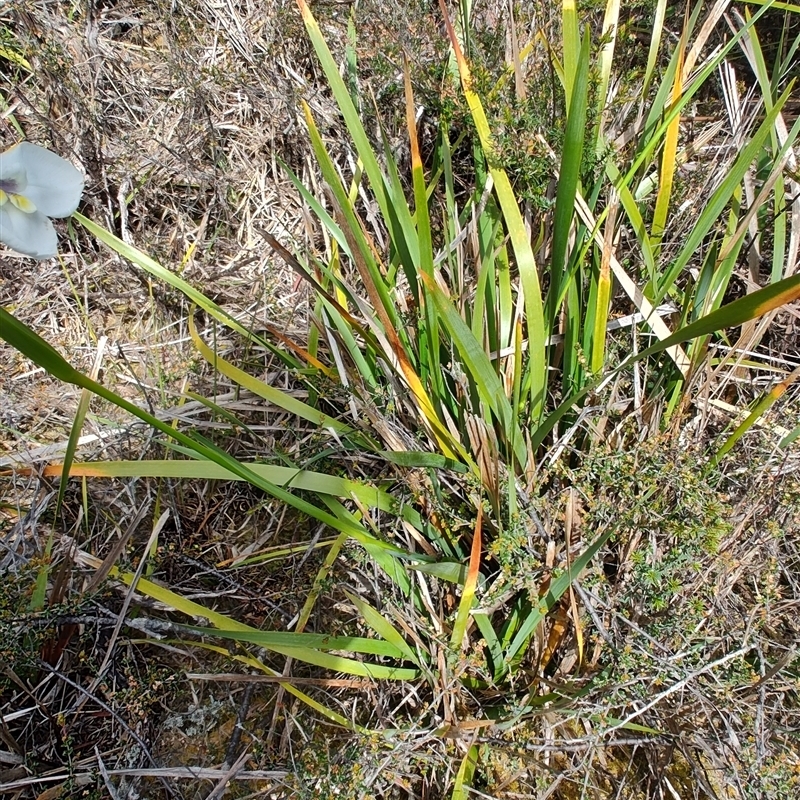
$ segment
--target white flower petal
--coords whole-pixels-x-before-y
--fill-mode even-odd
[[[21,211],[9,202],[0,207],[0,240],[9,247],[25,255],[40,259],[50,258],[57,254],[58,243],[55,230],[49,218],[40,212],[28,213]]]
[[[24,156],[25,146],[29,146],[36,147],[26,142],[21,142],[0,154],[0,181],[16,179],[23,175],[25,170],[24,163]]]
[[[56,154],[42,147],[26,142],[22,142],[0,156],[0,180],[6,168],[10,176],[15,175],[15,168],[21,168],[24,172],[27,184],[21,193],[30,200],[42,214],[57,218],[68,217],[76,210],[82,194],[84,183],[83,175],[70,163]]]

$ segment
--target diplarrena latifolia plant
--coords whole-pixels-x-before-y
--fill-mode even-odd
[[[764,205],[790,226],[782,185],[800,122],[774,137],[793,87],[782,74],[766,75],[756,27],[766,8],[729,22],[734,31],[716,50],[705,46],[720,17],[701,2],[688,11],[664,65],[664,1],[656,4],[649,55],[635,104],[614,105],[614,58],[621,4],[608,1],[598,44],[571,1],[561,7],[560,41],[516,43],[492,102],[513,84],[519,101],[531,55],[545,53],[563,111],[558,153],[541,130],[529,130],[538,175],[546,162],[556,191],[527,205],[507,174],[471,68],[469,3],[454,22],[441,2],[441,17],[450,44],[447,92],[460,91],[471,120],[468,132],[429,122],[424,152],[409,67],[402,75],[409,169],[380,130],[372,137],[362,123],[354,75],[344,75],[307,3],[297,0],[308,36],[350,138],[347,171],[308,104],[301,104],[320,192],[285,168],[325,243],[316,252],[287,246],[265,232],[266,243],[311,287],[310,324],[305,341],[252,329],[197,287],[76,210],[84,183],[79,171],[55,154],[24,142],[0,156],[0,241],[28,256],[55,256],[57,244],[49,217],[68,217],[136,267],[184,294],[194,305],[186,327],[199,355],[228,380],[291,417],[319,449],[296,461],[241,460],[187,425],[172,424],[76,369],[36,332],[0,308],[0,335],[52,375],[119,406],[164,435],[179,458],[79,463],[73,446],[48,475],[96,479],[126,477],[244,481],[321,526],[325,555],[290,630],[263,630],[164,585],[143,570],[106,565],[110,577],[184,615],[171,646],[196,647],[263,674],[331,723],[388,741],[418,732],[462,745],[449,790],[461,799],[488,753],[473,738],[484,727],[513,733],[542,713],[573,719],[573,699],[608,679],[586,641],[602,646],[601,616],[590,600],[613,595],[606,572],[626,542],[612,523],[581,524],[594,510],[587,485],[576,477],[589,452],[628,445],[632,438],[617,417],[627,402],[657,433],[698,399],[696,376],[722,365],[709,355],[711,343],[736,344],[732,332],[800,297],[789,237],[774,241],[769,280],[729,302],[739,254]],[[681,138],[681,123],[694,100],[737,46],[751,54],[762,92],[763,112],[742,134],[736,154],[708,184],[704,202],[691,220],[675,212],[679,169],[694,152]],[[716,546],[651,499],[671,470],[654,458],[660,469],[641,492],[633,467],[610,501],[630,503],[625,538],[647,512],[669,519],[670,548],[662,558],[655,526],[646,545],[629,558],[617,592],[640,617],[660,619],[682,593],[682,576],[716,554]],[[347,716],[286,678],[293,662],[386,686],[414,685],[416,713],[404,729],[372,728],[367,718]],[[217,326],[278,358],[285,381],[265,381],[217,347]],[[602,731],[657,735],[630,706],[584,721]],[[349,621],[339,630],[308,632],[322,596],[334,592]],[[382,591],[367,592],[331,580],[342,560],[377,577]],[[745,431],[741,426],[713,447],[708,475]],[[702,485],[697,503],[718,528],[717,500]],[[759,195],[748,201],[745,190],[755,166],[766,177]],[[546,514],[540,499],[559,484],[557,513]],[[83,567],[100,569],[99,557],[77,548],[75,557]],[[751,409],[748,426],[774,402],[770,393]],[[41,603],[50,565],[43,565],[33,603]],[[268,556],[255,552],[235,566],[263,564]],[[659,590],[642,599],[648,580]]]

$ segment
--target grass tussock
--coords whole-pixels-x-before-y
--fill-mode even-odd
[[[83,165],[87,184],[79,215],[59,225],[60,258],[34,263],[5,250],[0,257],[0,571],[0,790],[14,797],[527,798],[794,798],[800,785],[798,729],[798,414],[797,261],[800,225],[792,83],[798,47],[796,10],[699,3],[685,11],[660,3],[529,8],[491,2],[454,10],[432,4],[219,3],[200,0],[76,4],[15,0],[0,9],[0,146],[25,137]]]

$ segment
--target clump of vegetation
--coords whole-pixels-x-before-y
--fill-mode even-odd
[[[200,24],[221,29],[186,1],[141,12],[169,42],[187,46],[187,64],[164,58],[159,74],[177,102],[156,103],[155,86],[137,96],[150,137],[142,152],[124,145],[122,115],[113,170],[105,168],[99,130],[73,130],[95,187],[68,226],[70,258],[93,276],[69,279],[57,308],[72,310],[73,328],[55,326],[54,341],[64,349],[84,330],[95,342],[78,368],[50,344],[23,302],[0,310],[0,335],[21,354],[13,365],[21,381],[32,363],[74,394],[61,458],[34,469],[9,456],[2,467],[16,491],[6,510],[8,587],[1,624],[15,636],[2,697],[12,769],[0,788],[38,793],[51,781],[65,794],[94,790],[178,793],[177,780],[207,780],[215,796],[234,780],[266,796],[552,796],[714,796],[727,784],[777,797],[790,790],[800,753],[788,734],[797,714],[790,610],[799,595],[792,575],[795,490],[784,483],[799,428],[776,423],[771,408],[794,409],[792,360],[771,350],[764,333],[782,326],[781,308],[797,299],[794,150],[799,124],[787,125],[791,41],[768,66],[758,39],[767,6],[723,21],[719,5],[698,4],[666,24],[666,2],[654,4],[646,62],[619,61],[620,7],[610,1],[597,18],[566,3],[523,38],[516,22],[483,26],[463,3],[457,17],[423,8],[447,33],[430,44],[431,72],[419,81],[433,99],[420,119],[414,64],[395,47],[359,49],[358,19],[328,8],[322,25],[302,0],[302,68],[283,63],[297,137],[264,129],[289,100],[265,103],[264,55],[282,50],[268,12],[231,26],[228,50],[193,35]],[[117,268],[136,271],[148,340],[113,357],[127,384],[100,374],[105,345],[94,298],[111,290],[98,260],[101,244]],[[99,27],[86,44],[59,40],[21,12],[2,52],[35,80],[25,43],[51,38],[40,67],[56,84],[99,45]],[[687,137],[692,106],[716,74],[722,74],[731,140],[716,119]],[[125,65],[162,50],[135,18],[106,19]],[[82,430],[104,431],[129,415],[141,423],[128,439],[90,460],[76,449]],[[306,244],[287,244],[281,220],[262,220],[270,179],[280,180]],[[261,303],[267,282],[235,276],[263,250],[292,275],[269,279],[279,317]],[[760,109],[748,115],[728,58],[738,47],[756,78]],[[731,455],[751,453],[754,476],[738,476]],[[359,74],[358,63],[373,65],[377,105]],[[175,323],[182,349],[173,354],[159,337]],[[90,705],[105,715],[92,753]],[[24,629],[49,619],[55,632],[39,639]],[[500,31],[507,31],[510,59],[497,58]],[[51,723],[38,744],[33,713]],[[42,509],[36,492],[58,480]],[[92,84],[118,85],[109,71]],[[706,45],[727,24],[719,48]]]

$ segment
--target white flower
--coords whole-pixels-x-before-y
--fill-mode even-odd
[[[56,233],[49,217],[58,218],[68,217],[76,210],[82,194],[84,182],[83,176],[72,164],[45,148],[23,141],[0,155],[0,240],[9,247],[25,255],[40,259],[56,256],[58,245]]]

